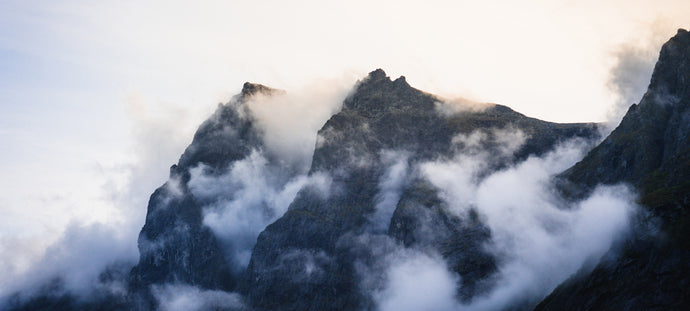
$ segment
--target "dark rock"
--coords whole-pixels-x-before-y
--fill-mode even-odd
[[[431,248],[439,251],[446,261],[448,266],[461,277],[458,294],[462,301],[468,302],[473,297],[478,294],[484,293],[493,285],[489,277],[497,271],[497,261],[484,249],[485,243],[490,243],[491,233],[488,227],[483,224],[475,210],[471,210],[467,218],[463,219],[450,212],[431,185],[421,181],[411,188],[404,192],[392,217],[388,234],[408,247]]]
[[[393,204],[382,229],[372,227],[371,218],[376,211],[381,182],[390,165],[385,158],[385,152],[396,152],[411,167],[422,162],[450,159],[458,152],[472,152],[475,147],[488,154],[484,175],[550,151],[558,144],[574,138],[591,141],[597,136],[597,124],[557,124],[530,118],[501,105],[485,105],[480,108],[446,108],[439,97],[412,88],[403,77],[391,81],[383,70],[378,69],[359,82],[338,113],[332,116],[319,131],[310,174],[327,174],[332,180],[331,192],[324,194],[316,187],[306,187],[299,192],[285,214],[266,227],[257,238],[247,267],[240,266],[227,255],[234,242],[219,239],[203,221],[205,204],[214,199],[196,197],[190,185],[193,170],[200,169],[210,176],[221,176],[235,163],[264,148],[263,136],[246,104],[254,95],[272,96],[284,93],[259,84],[245,83],[241,93],[226,104],[220,105],[214,114],[199,127],[190,145],[170,171],[170,179],[150,196],[146,220],[139,237],[140,260],[126,277],[111,273],[103,276],[104,280],[111,278],[127,279],[129,295],[124,297],[106,295],[86,304],[68,293],[38,295],[35,300],[16,300],[13,309],[61,309],[147,310],[157,308],[154,286],[177,284],[211,290],[242,293],[251,308],[257,310],[355,310],[375,308],[372,293],[361,287],[362,270],[379,272],[384,269],[378,259],[389,251],[404,248],[440,254],[450,270],[459,276],[458,299],[467,302],[490,290],[499,264],[484,248],[492,234],[476,210],[464,215],[454,215],[438,196],[437,190],[421,177],[414,174],[401,186],[399,200]],[[524,133],[524,142],[509,152],[503,151],[501,139],[495,130]],[[468,135],[476,131],[486,134],[480,146],[467,146],[452,140],[460,135]],[[268,163],[288,177],[295,173],[275,163]]]
[[[263,149],[260,129],[255,126],[255,122],[245,103],[250,97],[259,93],[268,95],[283,92],[257,84],[245,83],[241,94],[233,98],[229,103],[219,106],[215,113],[199,127],[190,146],[184,152],[177,165],[171,167],[170,180],[154,192],[149,201],[146,220],[139,237],[140,262],[131,270],[130,281],[130,290],[151,307],[155,307],[150,291],[151,285],[171,283],[189,284],[204,289],[234,290],[242,273],[227,257],[219,240],[209,228],[203,224],[202,203],[191,192],[188,186],[190,178],[190,170],[202,164],[209,174],[222,174],[233,162],[247,158],[252,151]]]
[[[514,155],[498,159],[492,169],[503,167],[532,155],[542,154],[552,149],[557,143],[575,137],[594,138],[597,128],[592,124],[554,124],[526,117],[503,106],[490,106],[478,111],[461,111],[448,115],[439,112],[437,106],[440,99],[410,87],[402,77],[392,82],[381,69],[373,72],[356,86],[356,91],[345,100],[342,110],[331,118],[320,131],[311,169],[311,173],[326,172],[332,176],[335,189],[327,199],[310,189],[300,192],[286,214],[264,230],[258,238],[241,290],[257,310],[357,310],[370,307],[371,297],[360,290],[355,264],[371,262],[371,251],[358,250],[359,245],[351,242],[354,236],[368,233],[367,220],[375,210],[378,185],[386,168],[381,155],[386,150],[404,152],[412,163],[453,156],[455,150],[451,141],[454,136],[480,130],[502,129],[513,127],[526,133],[528,137],[524,145]],[[435,189],[420,197],[421,189],[413,186],[405,192],[396,209],[388,233],[410,247],[430,247],[441,253],[455,271],[465,278],[460,296],[467,300],[487,286],[481,282],[496,270],[495,261],[479,247],[491,236],[489,230],[476,219],[460,219],[447,213],[435,198]],[[284,265],[284,256],[296,251],[322,255],[330,259],[317,266],[323,273],[317,277],[300,275],[293,267]],[[423,225],[414,220],[426,212],[439,224],[437,237],[422,241],[415,239],[415,230]],[[485,148],[499,148],[493,137]],[[427,206],[425,201],[434,202]]]
[[[643,205],[650,216],[639,223],[632,238],[619,249],[615,249],[590,272],[583,271],[558,287],[537,306],[536,310],[677,310],[686,309],[690,302],[690,244],[687,238],[690,234],[690,166],[690,56],[690,33],[682,29],[663,46],[648,89],[639,105],[631,106],[621,123],[600,145],[595,148],[581,161],[560,175],[566,189],[572,198],[582,197],[598,184],[612,184],[622,182],[634,185],[640,194],[639,203]],[[648,225],[654,220],[660,220],[660,226]],[[649,234],[655,230],[661,230],[656,234]]]

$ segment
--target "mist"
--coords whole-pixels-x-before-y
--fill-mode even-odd
[[[222,240],[238,242],[228,244],[228,259],[243,263],[260,227],[282,215],[297,191],[311,186],[327,197],[332,189],[328,173],[307,174],[317,137],[313,133],[339,108],[352,80],[304,84],[341,71],[358,78],[373,68],[383,67],[425,90],[453,99],[456,95],[505,104],[530,116],[559,122],[606,121],[612,129],[629,106],[642,96],[660,44],[687,20],[690,1],[666,0],[655,3],[544,1],[523,4],[459,2],[411,3],[332,2],[278,3],[210,1],[201,5],[156,0],[144,3],[65,1],[52,4],[10,0],[0,2],[0,69],[0,136],[6,147],[0,155],[1,186],[0,265],[0,303],[15,292],[38,292],[41,284],[59,279],[58,291],[88,297],[94,289],[116,293],[122,291],[118,283],[100,279],[102,270],[127,271],[138,260],[137,237],[144,222],[149,195],[168,179],[169,169],[192,139],[195,128],[213,111],[216,103],[225,101],[248,80],[287,90],[285,98],[254,98],[249,107],[263,130],[264,148],[223,170],[221,175],[210,175],[202,165],[194,169],[197,196],[204,199],[204,223]],[[623,186],[599,189],[591,199],[575,204],[561,201],[549,186],[548,177],[558,172],[532,167],[546,163],[546,158],[530,159],[520,173],[535,174],[518,187],[517,166],[486,177],[485,153],[470,146],[488,133],[456,138],[457,157],[426,163],[410,163],[402,151],[392,151],[385,176],[377,185],[380,193],[369,225],[382,234],[407,182],[422,175],[440,191],[457,216],[476,209],[491,224],[494,238],[514,249],[500,258],[522,258],[515,245],[499,233],[519,229],[502,226],[500,215],[533,204],[545,207],[543,211],[528,209],[530,216],[521,223],[551,228],[550,223],[568,225],[573,232],[586,223],[587,205],[608,204],[613,218],[617,207],[636,195]],[[398,271],[434,276],[448,269],[439,263],[428,273],[410,268],[405,262],[437,262],[440,255],[421,251],[391,265],[390,280],[405,279]],[[160,302],[168,302],[179,288],[180,296],[213,300],[216,294],[172,284],[170,289],[159,287]],[[382,309],[393,305],[405,290],[391,284],[379,288]],[[548,243],[566,244],[563,232],[533,233]],[[517,264],[503,266],[507,280],[511,271],[537,271]],[[534,281],[525,283],[541,292],[550,285]],[[492,201],[504,193],[520,204]],[[371,159],[351,155],[349,159],[365,166]],[[439,113],[453,114],[454,107],[439,105]],[[591,224],[614,230],[614,222],[596,223]],[[505,290],[504,298],[521,296],[514,290]],[[448,284],[453,276],[439,277],[439,284]],[[182,300],[175,305],[195,309]],[[252,174],[260,177],[255,181],[243,179]],[[233,227],[219,225],[233,220]],[[459,98],[460,107],[470,102]]]
[[[317,132],[333,114],[339,111],[345,98],[352,89],[355,81],[350,78],[343,77],[336,79],[325,79],[321,81],[308,83],[296,89],[280,94],[257,94],[250,97],[247,104],[250,112],[256,120],[263,133],[263,141],[269,154],[287,164],[295,166],[302,172],[307,171],[311,164],[311,158],[316,144]]]
[[[147,202],[151,192],[167,178],[170,164],[175,162],[191,139],[194,129],[208,111],[209,106],[187,107],[159,103],[133,92],[122,103],[127,115],[128,125],[126,129],[132,139],[127,147],[127,157],[112,159],[100,159],[92,164],[87,171],[92,182],[88,187],[81,188],[82,194],[75,196],[71,193],[63,193],[70,205],[64,207],[45,201],[41,209],[55,213],[50,224],[57,228],[41,228],[26,236],[12,237],[3,237],[0,248],[3,254],[0,272],[0,306],[9,299],[28,299],[33,294],[73,295],[80,299],[87,300],[92,296],[105,293],[123,297],[126,293],[125,277],[138,260],[137,238],[145,219]],[[33,189],[38,193],[42,193],[43,189]],[[19,296],[11,297],[18,292]]]
[[[73,220],[56,238],[50,238],[48,231],[33,241],[28,238],[3,238],[0,244],[5,254],[15,253],[0,265],[3,280],[0,284],[0,305],[25,301],[35,295],[71,295],[87,302],[92,296],[111,295],[123,298],[127,293],[127,273],[138,262],[137,238],[145,219],[147,202],[152,192],[166,180],[171,164],[176,162],[184,148],[191,140],[195,127],[210,114],[211,105],[188,107],[153,102],[140,94],[134,93],[126,99],[125,106],[133,139],[128,157],[98,167],[103,180],[97,189],[99,203],[105,207],[97,210],[104,215],[102,220],[92,221]],[[208,226],[224,244],[228,260],[240,271],[246,267],[257,236],[265,227],[283,214],[298,191],[306,187],[325,197],[329,195],[331,181],[328,174],[317,172],[307,176],[319,127],[338,110],[354,83],[350,78],[342,77],[304,84],[301,88],[275,97],[253,96],[247,101],[248,111],[262,137],[263,146],[256,149],[246,158],[233,163],[222,172],[209,173],[204,164],[193,168],[188,186],[195,197],[203,203],[204,225]],[[182,293],[178,299],[161,298],[161,310],[205,309],[209,306],[227,306],[218,303],[220,296],[237,294],[204,291],[181,284],[172,284],[151,290],[159,297]],[[173,193],[179,180],[169,179],[166,187]]]
[[[508,163],[529,137],[512,125],[460,134],[452,139],[453,157],[414,163],[406,150],[385,150],[378,155],[384,170],[379,181],[374,213],[370,214],[364,233],[345,238],[340,243],[372,256],[356,264],[359,287],[380,310],[416,310],[430,306],[439,310],[493,310],[505,307],[533,305],[568,277],[600,258],[615,243],[625,237],[629,219],[635,210],[635,194],[624,185],[601,187],[579,203],[562,200],[551,182],[554,176],[582,158],[590,144],[579,140],[566,141],[541,157],[532,157],[496,171],[497,164]],[[210,228],[222,245],[228,262],[238,274],[247,267],[256,239],[263,229],[284,214],[299,191],[307,188],[327,199],[333,190],[332,176],[324,172],[308,172],[314,147],[333,133],[316,134],[322,124],[339,110],[348,90],[343,82],[312,87],[271,97],[255,96],[247,99],[248,112],[262,136],[262,143],[247,156],[218,171],[201,164],[192,168],[187,186],[202,208],[204,225]],[[144,198],[154,186],[142,186],[154,180],[144,167],[161,157],[159,148],[143,148],[139,166],[127,166],[127,178],[106,185],[113,203],[121,204],[125,216],[121,222],[83,226],[75,223],[58,242],[49,247],[43,257],[22,274],[5,282],[4,296],[21,290],[20,300],[41,292],[42,285],[55,280],[60,284],[52,294],[67,293],[84,299],[96,292],[122,297],[126,296],[126,274],[137,261],[136,239],[143,217]],[[437,190],[440,198],[456,218],[467,219],[473,212],[491,230],[491,238],[481,247],[498,261],[498,270],[491,278],[489,288],[468,300],[458,300],[457,293],[462,280],[434,248],[422,246],[406,247],[388,235],[391,219],[404,190],[413,180],[426,180]],[[214,307],[242,308],[242,297],[236,293],[204,290],[188,285],[171,283],[150,288],[162,310],[201,310]],[[288,250],[280,261],[297,267],[306,278],[322,274],[321,266],[332,264],[327,254]],[[420,240],[433,240],[434,230],[429,216],[418,215],[422,225],[416,233]],[[141,147],[169,133],[155,131],[167,122],[155,122],[140,138]],[[368,165],[356,155],[342,155],[348,165]],[[118,271],[115,278],[103,279],[103,271]],[[167,184],[173,194],[177,180],[172,179]]]
[[[331,116],[340,110],[343,101],[352,88],[353,82],[346,79],[332,79],[307,84],[300,89],[268,95],[259,93],[246,98],[246,111],[262,137],[262,146],[258,146],[244,159],[234,162],[223,172],[212,172],[206,169],[203,164],[192,169],[189,187],[193,195],[202,202],[203,224],[209,227],[224,245],[226,253],[233,267],[239,271],[245,268],[249,262],[252,250],[258,236],[266,227],[283,215],[300,190],[308,188],[326,199],[330,194],[332,181],[330,175],[324,172],[308,173],[317,138],[317,132]]]
[[[647,90],[658,55],[662,45],[668,38],[668,23],[658,19],[647,29],[639,34],[641,39],[634,42],[622,43],[613,50],[612,55],[614,62],[609,71],[607,86],[614,94],[614,100],[607,113],[604,131],[610,131],[618,124],[631,105],[638,103]]]
[[[162,286],[154,286],[152,290],[155,297],[159,304],[159,310],[164,311],[192,311],[215,310],[244,310],[245,308],[242,297],[237,294],[214,290],[203,290],[197,287],[181,284],[171,284]]]
[[[476,295],[469,301],[457,300],[457,288],[460,284],[460,277],[449,269],[446,262],[433,249],[417,246],[407,248],[385,236],[388,252],[373,252],[379,263],[369,265],[360,275],[363,291],[372,292],[379,310],[412,310],[427,309],[450,310],[497,310],[510,307],[525,308],[532,307],[559,284],[578,271],[585,271],[595,263],[616,243],[624,240],[629,231],[630,221],[636,210],[635,193],[624,185],[600,186],[586,199],[576,202],[570,202],[560,198],[552,182],[553,177],[579,160],[587,150],[588,143],[575,139],[561,144],[548,153],[540,157],[533,156],[518,164],[485,175],[487,164],[515,152],[526,137],[517,130],[492,129],[459,136],[454,140],[463,145],[452,159],[409,164],[413,172],[433,185],[452,213],[465,220],[474,212],[490,228],[491,238],[482,247],[498,261],[498,271],[491,277],[489,289]],[[496,135],[503,146],[498,153],[478,148],[489,133]],[[433,230],[417,230],[417,235],[429,235],[432,241]],[[389,169],[387,185],[402,181],[392,176]],[[418,215],[421,222],[430,221],[423,215]],[[382,196],[387,192],[387,188],[381,188]]]
[[[250,156],[233,164],[224,175],[206,174],[203,165],[192,169],[191,178],[188,184],[194,196],[204,204],[202,208],[204,216],[203,224],[211,228],[218,238],[225,243],[226,253],[235,268],[244,269],[249,262],[252,250],[258,236],[265,227],[283,215],[299,191],[308,187],[325,197],[329,195],[331,179],[327,174],[319,173],[310,175],[300,174],[293,176],[287,176],[281,167],[269,164],[268,160],[258,151],[254,151]]]

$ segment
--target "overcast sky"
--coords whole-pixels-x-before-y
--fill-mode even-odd
[[[0,138],[3,144],[0,161],[0,257],[35,258],[71,224],[126,222],[126,230],[134,231],[143,224],[148,195],[167,178],[168,167],[175,162],[191,139],[194,130],[214,109],[218,102],[226,102],[248,80],[291,91],[320,80],[352,83],[378,67],[394,78],[404,74],[411,86],[450,98],[459,96],[485,102],[500,103],[533,117],[560,122],[606,121],[620,105],[626,107],[641,96],[660,47],[680,27],[688,28],[690,0],[627,1],[339,1],[25,1],[5,0],[0,2]],[[0,267],[0,275],[24,266],[15,260],[13,264]]]

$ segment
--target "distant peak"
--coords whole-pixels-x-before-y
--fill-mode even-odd
[[[685,44],[687,44],[690,39],[690,32],[682,28],[679,28],[677,31],[676,35],[673,37],[672,37],[670,41],[680,41],[684,43]]]
[[[406,82],[406,78],[403,76],[401,76],[394,81],[393,82],[397,85],[409,86],[410,85]]]
[[[690,98],[690,91],[687,87],[686,81],[690,81],[690,32],[684,29],[678,29],[677,34],[662,46],[658,61],[655,66],[650,84],[649,89],[656,91],[657,97],[664,98],[669,98],[669,95],[681,99],[686,99]]]
[[[379,68],[369,73],[367,77],[368,80],[376,81],[379,80],[390,80],[386,74],[383,70]]]
[[[275,89],[265,86],[261,84],[257,84],[248,82],[245,82],[242,89],[241,94],[246,97],[254,95],[258,93],[269,95],[278,92],[280,92],[280,90]]]

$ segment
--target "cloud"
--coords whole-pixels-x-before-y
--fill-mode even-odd
[[[232,163],[224,172],[212,172],[203,164],[191,169],[191,178],[188,185],[193,195],[202,203],[203,221],[225,245],[228,256],[236,269],[243,269],[248,265],[256,238],[265,227],[283,215],[299,191],[306,187],[312,190],[321,197],[326,198],[330,195],[332,184],[331,176],[323,172],[314,172],[308,174],[316,142],[317,132],[330,117],[339,109],[352,84],[342,79],[309,84],[299,90],[275,93],[270,95],[258,93],[248,98],[244,110],[239,111],[246,118],[250,118],[261,135],[263,144],[255,149],[245,158]]]
[[[281,161],[285,161],[289,164],[294,165],[305,171],[309,169],[313,152],[316,144],[316,133],[331,116],[340,110],[343,101],[355,83],[344,78],[309,83],[299,89],[280,94],[273,94],[269,95],[259,94],[250,97],[247,104],[252,116],[256,118],[257,123],[263,134],[263,140],[270,154]]]
[[[419,252],[411,252],[408,254],[400,255],[391,262],[387,272],[387,280],[383,290],[374,294],[379,304],[378,306],[380,311],[431,310],[445,311],[457,310],[457,303],[455,299],[456,287],[459,281],[457,276],[449,272],[444,260],[437,255],[429,255]]]
[[[494,310],[510,307],[531,307],[559,284],[588,263],[596,262],[617,242],[623,239],[629,231],[630,221],[636,209],[634,192],[624,185],[600,187],[588,198],[579,202],[568,202],[558,197],[550,178],[581,159],[587,145],[576,140],[567,142],[541,157],[531,157],[520,163],[485,175],[479,174],[493,155],[476,149],[488,134],[474,132],[457,139],[471,149],[460,149],[455,158],[419,163],[419,174],[439,190],[439,194],[452,213],[463,219],[469,219],[474,212],[490,229],[491,239],[482,246],[497,260],[498,267],[486,292],[481,292],[468,301],[460,302],[457,298],[458,275],[448,269],[447,263],[428,249],[415,247],[402,250],[400,245],[378,258],[385,263],[381,278],[386,280],[383,286],[371,286],[372,282],[365,277],[362,282],[376,293],[375,300],[382,310],[414,306],[418,309],[433,308],[460,310]],[[510,131],[496,131],[504,150],[515,150]],[[369,273],[376,273],[377,269],[368,269]],[[429,218],[419,216],[419,222]],[[464,155],[463,150],[471,151]]]
[[[609,109],[606,121],[610,130],[618,124],[631,105],[640,101],[645,93],[649,84],[654,67],[658,58],[660,48],[671,34],[667,32],[674,27],[669,21],[658,20],[640,32],[638,40],[620,44],[613,52],[614,64],[610,70],[607,85],[616,96],[614,104]]]
[[[441,115],[446,117],[451,116],[460,112],[480,112],[487,109],[492,107],[494,105],[486,103],[482,103],[459,97],[457,98],[447,100],[443,99],[435,102],[435,108],[437,112]]]
[[[93,194],[106,209],[92,207],[93,212],[104,214],[101,221],[74,221],[70,226],[61,230],[41,233],[46,236],[3,237],[0,248],[16,253],[0,265],[3,280],[0,286],[0,298],[21,290],[23,296],[29,295],[42,284],[55,279],[60,281],[59,292],[86,298],[101,287],[98,282],[99,275],[113,262],[126,262],[131,268],[137,259],[137,237],[145,218],[147,202],[152,191],[162,183],[168,175],[170,164],[175,163],[183,149],[191,140],[195,128],[211,106],[183,106],[172,103],[157,102],[141,92],[132,92],[124,102],[131,132],[130,151],[127,157],[101,162],[94,170],[102,184],[96,186]],[[342,78],[309,84],[301,89],[276,98],[254,97],[248,104],[248,109],[263,134],[266,150],[257,150],[248,157],[233,164],[224,175],[207,173],[202,165],[194,168],[189,186],[196,197],[204,203],[204,222],[228,247],[228,257],[240,270],[247,265],[256,237],[265,227],[283,214],[300,189],[308,187],[323,197],[328,197],[331,186],[330,176],[320,171],[306,176],[319,127],[338,109],[351,83]],[[172,178],[165,185],[171,193],[181,194],[179,180]],[[108,246],[95,256],[87,250],[86,245]],[[124,274],[118,282],[126,282]],[[90,258],[86,265],[82,258]],[[20,249],[13,245],[24,245]]]
[[[370,297],[373,304],[372,308],[383,311],[392,310],[455,310],[458,306],[456,299],[456,289],[460,281],[459,276],[449,270],[444,259],[433,249],[425,246],[408,248],[384,233],[364,233],[357,235],[346,235],[339,240],[340,247],[347,247],[356,257],[354,264],[360,293],[365,297]]]
[[[626,35],[637,41],[640,28],[647,27],[650,16],[666,15],[677,24],[685,21],[688,1],[664,1],[663,5],[591,2],[558,4],[547,13],[523,5],[507,6],[496,11],[495,5],[441,4],[432,6],[407,3],[395,8],[397,14],[379,14],[388,4],[355,3],[315,4],[324,14],[311,14],[290,3],[274,3],[276,10],[266,10],[262,3],[215,2],[193,7],[161,1],[124,6],[119,0],[96,4],[74,1],[39,6],[21,1],[3,1],[0,10],[0,44],[6,53],[1,65],[14,70],[4,71],[2,86],[2,138],[12,141],[5,152],[23,161],[2,158],[4,179],[1,207],[4,216],[1,251],[4,255],[0,268],[0,288],[6,288],[30,274],[35,262],[50,263],[46,256],[68,256],[66,243],[82,243],[71,238],[59,239],[69,231],[97,223],[105,233],[114,228],[122,241],[111,241],[107,235],[92,234],[107,243],[136,245],[136,236],[143,223],[147,196],[166,179],[169,164],[174,163],[204,113],[231,88],[250,78],[277,87],[294,86],[323,74],[344,71],[364,72],[380,66],[407,76],[408,80],[424,89],[449,93],[456,92],[459,85],[484,97],[510,105],[526,113],[561,120],[592,120],[607,102],[601,100],[603,78],[591,68],[607,68],[598,51],[611,46],[610,39]],[[265,113],[271,152],[289,155],[285,158],[308,167],[308,154],[313,145],[305,133],[336,106],[320,105],[308,95],[296,95],[284,102],[315,102],[314,106],[294,110],[275,107],[256,114]],[[640,83],[623,79],[646,62],[631,52],[623,52],[616,75],[620,90],[639,90]],[[128,121],[121,122],[121,100],[127,96],[129,101],[146,102],[130,110],[132,137],[120,136]],[[424,23],[400,23],[410,16],[432,17]],[[459,40],[448,40],[447,33],[438,29],[456,29]],[[573,9],[590,18],[571,19]],[[458,164],[445,167],[452,171],[470,169]],[[71,144],[66,143],[71,137],[89,136]],[[638,99],[633,97],[620,102],[627,106]],[[131,255],[127,249],[118,247],[126,259]],[[470,158],[460,162],[477,166]],[[141,93],[130,97],[132,87]],[[632,24],[639,18],[643,20],[642,26]],[[554,100],[565,101],[560,105],[553,105]],[[125,142],[109,145],[114,139]],[[594,104],[584,110],[583,103]]]
[[[551,191],[538,183],[546,180],[539,178],[531,179],[523,167],[513,172],[506,172],[489,178],[477,191],[477,211],[485,216],[492,233],[491,249],[503,262],[499,272],[497,284],[487,296],[476,299],[470,306],[479,310],[492,310],[498,307],[519,303],[534,304],[568,277],[589,262],[597,262],[614,243],[625,236],[635,206],[633,194],[623,186],[598,188],[593,195],[580,203],[564,206],[552,195]]]
[[[59,196],[41,202],[36,211],[26,209],[32,220],[45,218],[37,211],[44,210],[52,212],[48,225],[31,231],[25,236],[3,236],[0,247],[3,254],[13,254],[4,257],[0,266],[0,299],[21,290],[23,297],[32,294],[46,294],[39,289],[47,283],[57,280],[59,285],[52,294],[69,294],[85,300],[96,293],[109,293],[115,291],[125,291],[127,274],[138,259],[137,238],[145,219],[147,202],[152,192],[165,181],[169,173],[169,166],[176,161],[184,147],[189,142],[205,108],[199,107],[184,107],[156,102],[136,92],[131,94],[122,103],[127,113],[130,139],[127,156],[120,157],[91,159],[87,168],[81,167],[89,175],[75,183],[71,179],[64,182],[80,190],[77,194],[72,190],[61,192]],[[105,282],[101,280],[102,274],[114,266],[121,270],[116,279]],[[32,190],[39,196],[52,190],[37,188]],[[174,189],[175,180],[170,180],[168,189]],[[23,223],[29,227],[36,225],[32,223]],[[127,132],[127,127],[123,127],[123,132]]]
[[[522,131],[509,127],[503,128],[495,128],[487,130],[479,130],[466,134],[461,133],[453,137],[451,141],[455,148],[455,154],[453,159],[420,163],[419,169],[423,176],[438,188],[442,197],[448,202],[463,202],[459,204],[450,204],[452,210],[461,215],[472,206],[478,183],[484,178],[486,173],[497,165],[506,161],[525,143],[527,137]]]
[[[327,255],[324,251],[306,250],[290,248],[284,251],[280,256],[278,260],[278,265],[272,268],[273,273],[288,273],[290,276],[290,281],[297,283],[316,283],[323,282],[328,276],[327,272],[327,267],[334,264],[333,258]]]
[[[238,294],[215,290],[203,290],[197,287],[181,284],[168,284],[159,286],[153,286],[152,291],[159,305],[158,311],[192,311],[215,310],[244,310],[245,308],[242,297]]]
[[[331,183],[330,177],[326,174],[318,172],[310,175],[303,174],[291,175],[285,172],[280,165],[268,161],[262,152],[255,150],[245,159],[235,162],[222,174],[208,172],[203,164],[191,169],[191,177],[188,185],[193,195],[201,202],[204,216],[203,224],[211,228],[218,238],[226,243],[229,255],[235,267],[243,269],[247,266],[254,245],[259,234],[268,225],[283,215],[299,191],[305,187],[309,187],[324,197],[328,197]]]
[[[30,269],[18,276],[4,280],[4,285],[0,292],[0,304],[11,295],[18,293],[14,298],[27,299],[36,294],[53,296],[67,294],[86,301],[98,295],[114,295],[122,297],[126,294],[127,285],[124,278],[139,257],[136,247],[127,237],[128,232],[121,232],[117,226],[102,224],[91,224],[87,225],[71,224],[58,241],[47,248],[41,259],[32,264]]]
[[[380,156],[382,165],[387,168],[385,172],[379,181],[379,191],[376,200],[375,212],[370,216],[369,221],[371,229],[378,233],[383,233],[387,232],[391,218],[399,200],[404,186],[408,183],[409,169],[408,159],[409,155],[404,152],[398,152],[390,150],[383,150]]]

